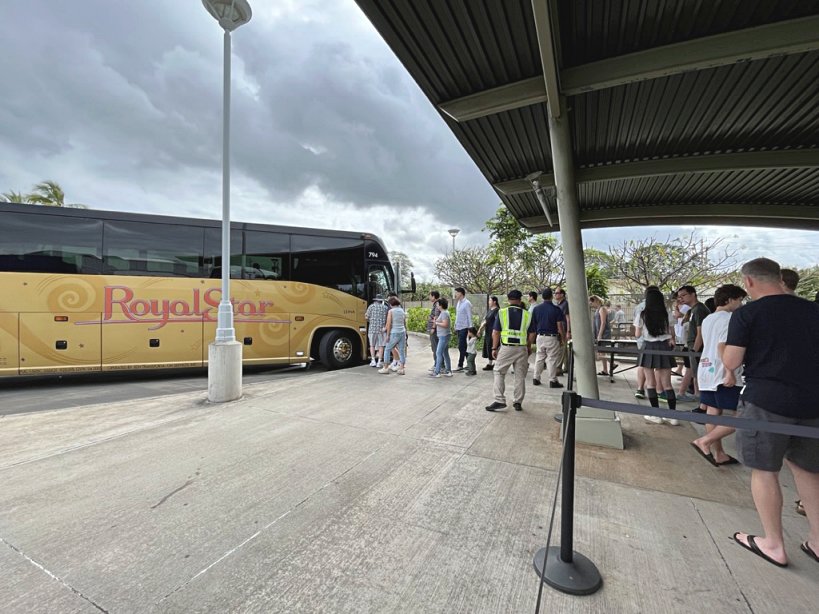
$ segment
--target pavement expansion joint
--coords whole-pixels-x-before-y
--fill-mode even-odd
[[[32,565],[85,601],[101,612],[108,614],[108,610],[104,608],[85,595],[80,591],[69,584],[63,579],[47,569],[44,565],[27,555],[21,550],[0,536],[0,542],[30,563]]]
[[[173,589],[157,601],[155,605],[159,605],[173,595],[187,586],[201,576],[257,538],[263,533],[300,508],[314,497],[330,486],[336,483],[347,474],[360,466],[387,446],[387,442],[384,443],[352,465],[332,478],[316,489],[286,511],[242,541],[234,547],[224,553],[190,578]],[[180,488],[168,495],[169,496],[182,489]]]

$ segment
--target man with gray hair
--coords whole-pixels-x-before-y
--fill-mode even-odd
[[[745,363],[745,383],[738,408],[741,417],[775,423],[819,427],[819,403],[812,384],[819,368],[819,305],[784,292],[779,264],[765,257],[746,262],[741,269],[744,285],[752,302],[732,313],[722,359],[725,369],[724,387],[737,386],[734,370]],[[791,470],[808,519],[810,532],[801,549],[814,561],[819,562],[819,439],[783,435],[754,430],[738,429],[736,439],[740,460],[752,470],[751,490],[764,533],[761,537],[739,532],[732,537],[738,544],[776,566],[784,567],[788,564],[782,525],[783,497],[778,477],[784,461]]]

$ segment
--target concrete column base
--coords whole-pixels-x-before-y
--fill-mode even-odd
[[[238,399],[242,396],[242,344],[236,340],[228,342],[214,342],[209,345],[208,361],[208,401],[212,403],[219,403],[231,401]]]
[[[613,417],[614,413],[593,408],[579,408],[576,419],[576,442],[624,450],[624,445],[620,418]]]

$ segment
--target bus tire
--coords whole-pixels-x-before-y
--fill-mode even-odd
[[[332,330],[325,333],[321,339],[319,346],[319,359],[324,364],[327,369],[332,370],[356,365],[360,362],[356,354],[357,346],[357,340],[352,331],[343,330]]]

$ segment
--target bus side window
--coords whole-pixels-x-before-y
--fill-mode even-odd
[[[363,292],[364,268],[363,240],[351,238],[343,238],[293,234],[291,240],[293,256],[292,279],[336,289],[357,296]]]
[[[205,229],[204,244],[204,255],[201,276],[214,279],[221,278],[221,249],[222,245],[220,228],[210,227]],[[231,279],[241,278],[242,264],[243,236],[241,230],[231,229],[230,240],[231,257],[230,261]]]
[[[202,227],[143,222],[119,221],[106,221],[104,227],[103,258],[113,274],[146,276],[181,277],[199,277],[202,257],[203,231]]]
[[[244,232],[244,241],[243,270],[249,279],[287,280],[290,276],[290,235],[282,233],[249,230]]]
[[[102,250],[102,221],[62,216],[43,216],[20,212],[10,213],[6,212],[0,225],[0,241],[4,252],[0,267],[4,271],[55,273],[96,273],[98,270],[85,270],[85,263],[100,259]]]

